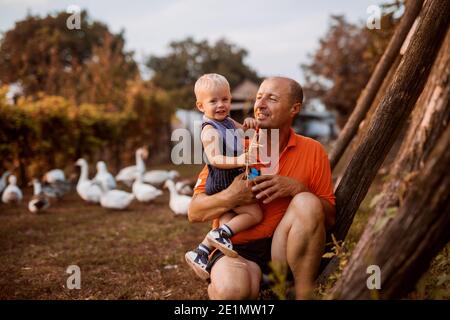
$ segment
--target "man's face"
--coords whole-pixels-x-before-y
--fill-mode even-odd
[[[290,90],[289,81],[282,79],[268,79],[263,82],[258,90],[254,107],[254,112],[259,128],[268,129],[276,128],[278,129],[290,125],[294,116],[298,113],[299,109],[294,107],[290,98]]]

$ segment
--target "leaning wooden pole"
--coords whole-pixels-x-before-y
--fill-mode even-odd
[[[431,70],[430,75],[411,115],[408,127],[401,146],[381,191],[377,197],[376,205],[355,248],[352,253],[352,257],[346,267],[346,271],[351,263],[357,263],[366,253],[366,243],[372,240],[378,229],[379,221],[383,221],[402,204],[404,194],[407,190],[412,177],[422,173],[423,166],[450,121],[450,88],[448,84],[450,75],[450,30],[448,30],[446,36]],[[340,277],[346,277],[350,275],[344,274]]]
[[[427,160],[423,169],[411,182],[402,205],[396,215],[390,220],[382,220],[384,225],[381,230],[364,245],[364,254],[356,259],[343,270],[345,275],[339,279],[332,291],[332,297],[338,299],[366,299],[370,298],[391,299],[401,298],[412,290],[419,279],[429,266],[431,260],[445,245],[450,239],[450,200],[450,176],[448,172],[448,165],[450,161],[450,125],[447,125],[446,131],[442,134]],[[380,287],[369,289],[367,285],[367,269],[369,265],[379,267],[380,273]]]
[[[407,3],[405,12],[383,55],[377,65],[359,99],[355,108],[339,136],[330,154],[330,162],[332,170],[336,166],[347,147],[357,132],[360,124],[365,117],[376,95],[395,60],[398,55],[404,41],[415,20],[419,14],[424,0],[412,0]]]
[[[348,166],[341,181],[336,190],[337,208],[337,218],[335,228],[333,232],[338,240],[344,239],[353,221],[354,216],[360,204],[364,198],[378,170],[399,133],[401,128],[406,122],[423,88],[437,54],[445,36],[449,23],[450,1],[427,1],[423,8],[421,18],[416,32],[412,38],[410,46],[398,68],[390,85],[371,122],[367,133]]]

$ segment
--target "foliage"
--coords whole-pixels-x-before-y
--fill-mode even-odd
[[[396,2],[382,6],[384,10],[381,22],[381,29],[370,30],[363,24],[353,24],[348,22],[344,16],[331,16],[330,26],[326,35],[320,41],[318,50],[310,56],[311,62],[301,66],[304,72],[306,82],[304,86],[305,93],[309,100],[317,98],[329,109],[337,112],[338,124],[342,127],[355,106],[360,93],[366,84],[389,42],[398,21],[397,14],[400,4]]]
[[[73,162],[80,157],[96,159],[112,160],[116,166],[123,160],[134,163],[134,150],[139,146],[151,144],[154,149],[162,145],[167,148],[168,137],[158,132],[163,124],[169,124],[171,110],[164,107],[164,94],[158,89],[150,85],[139,82],[133,85],[139,88],[132,93],[127,93],[130,97],[123,111],[110,111],[106,105],[101,105],[84,103],[78,106],[63,97],[38,94],[36,98],[21,97],[16,105],[9,104],[5,98],[7,87],[0,88],[0,167],[12,169],[20,167],[20,175],[23,182],[34,176],[40,176],[47,170],[57,167],[73,167]],[[140,101],[136,96],[143,97]]]
[[[178,107],[191,108],[195,105],[195,100],[193,90],[194,83],[202,74],[209,73],[218,73],[224,75],[228,80],[232,88],[244,80],[247,79],[258,82],[259,78],[255,71],[250,68],[244,61],[247,55],[247,51],[223,39],[217,41],[216,43],[212,44],[205,40],[196,42],[193,38],[188,38],[184,40],[171,42],[169,46],[170,50],[168,54],[164,56],[151,56],[148,60],[147,65],[153,72],[153,82],[158,86],[168,91],[173,105]]]
[[[66,21],[70,14],[63,12],[41,18],[37,16],[28,16],[23,20],[16,23],[13,29],[6,32],[0,44],[0,80],[3,84],[20,83],[25,96],[34,96],[40,92],[44,92],[49,95],[58,95],[69,99],[78,104],[85,102],[105,104],[109,104],[119,108],[123,105],[125,98],[123,88],[127,81],[134,79],[137,75],[137,68],[131,53],[124,50],[124,39],[122,33],[112,35],[105,24],[95,21],[91,21],[84,10],[81,14],[81,29],[69,30],[66,26]]]

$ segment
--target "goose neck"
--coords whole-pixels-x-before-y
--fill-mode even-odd
[[[41,193],[42,189],[41,185],[38,181],[34,181],[33,184],[34,191],[34,195],[39,195]]]
[[[87,164],[83,162],[80,166],[81,166],[81,172],[79,182],[88,180],[88,168]]]

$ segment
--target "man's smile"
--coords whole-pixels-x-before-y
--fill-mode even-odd
[[[259,120],[264,120],[268,118],[269,118],[269,113],[261,110],[260,110],[256,112],[256,119]]]

